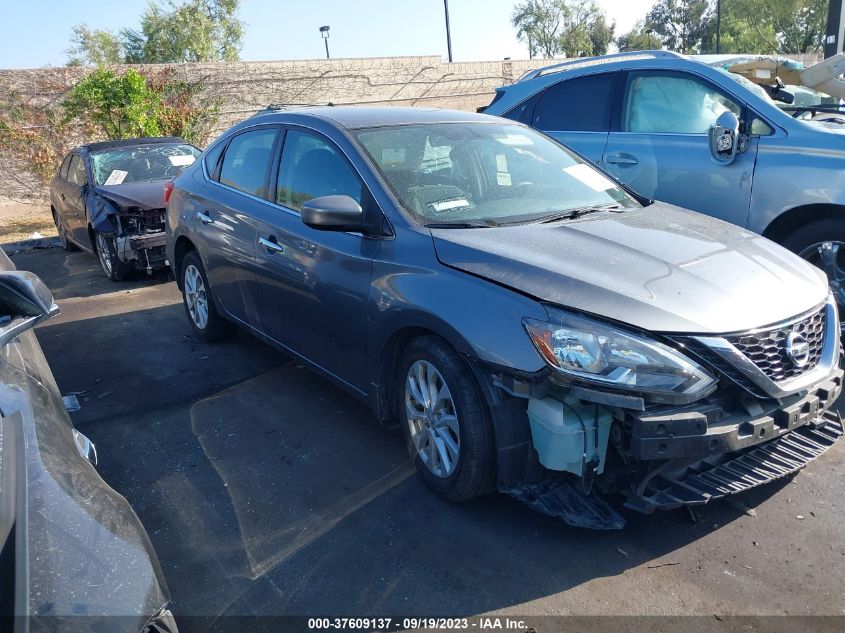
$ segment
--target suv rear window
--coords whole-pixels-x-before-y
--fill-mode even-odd
[[[609,130],[612,104],[617,73],[603,73],[562,81],[549,87],[540,99],[535,108],[532,126],[543,131],[584,131],[605,132]]]
[[[273,146],[277,135],[277,128],[262,128],[237,135],[230,142],[225,152],[221,167],[219,179],[221,183],[259,197],[266,197],[267,193],[266,183]]]

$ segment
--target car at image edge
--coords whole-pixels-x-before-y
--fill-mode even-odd
[[[417,108],[310,107],[271,109],[230,128],[172,183],[167,208],[167,250],[193,331],[207,342],[222,339],[239,326],[295,357],[370,405],[383,425],[400,425],[417,469],[427,484],[446,499],[461,501],[498,488],[575,525],[618,528],[622,520],[601,500],[603,495],[623,494],[628,506],[644,512],[704,502],[791,474],[831,446],[842,433],[841,421],[829,409],[841,391],[838,311],[821,271],[768,239],[724,222],[636,195],[551,139],[526,126],[486,115]]]
[[[53,376],[32,328],[60,312],[45,284],[33,273],[16,270],[10,259],[0,249],[0,588],[0,630],[16,633],[31,631],[110,631],[130,633],[177,633],[177,627],[168,608],[170,600],[165,579],[147,534],[128,502],[104,482],[94,467],[98,458],[93,444],[82,433],[74,429]]]

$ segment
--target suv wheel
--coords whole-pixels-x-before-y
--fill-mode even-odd
[[[211,291],[200,257],[196,251],[191,251],[183,258],[180,277],[184,304],[189,321],[195,333],[204,341],[211,342],[222,340],[234,333],[235,326],[220,315],[217,311]]]
[[[468,368],[452,348],[439,338],[429,336],[413,340],[405,351],[399,364],[396,392],[399,400],[401,425],[411,459],[424,482],[440,496],[451,501],[466,500],[488,492],[491,488],[494,469],[494,439],[480,391]]]
[[[111,233],[95,232],[95,249],[102,268],[107,277],[113,281],[121,281],[127,278],[133,269],[130,266],[121,261],[117,255],[115,240],[115,235]]]
[[[782,245],[823,270],[827,275],[831,291],[835,297],[841,313],[845,304],[845,223],[833,219],[817,221],[800,227],[782,242]]]

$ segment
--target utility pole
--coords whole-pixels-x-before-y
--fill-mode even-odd
[[[451,40],[450,28],[449,15],[448,0],[444,0],[445,20],[447,40],[448,57],[448,61],[451,63],[453,61]]]
[[[717,0],[717,16],[716,39],[716,54],[720,54],[721,42],[721,0]]]
[[[824,42],[824,57],[828,58],[843,51],[843,26],[845,26],[845,3],[841,0],[829,0],[827,24]]]

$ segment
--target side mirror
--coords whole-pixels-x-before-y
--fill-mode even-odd
[[[344,195],[330,195],[313,198],[302,205],[301,212],[301,219],[304,224],[318,230],[333,231],[363,231],[363,212],[361,206],[351,197]]]
[[[32,328],[40,322],[58,314],[59,310],[50,291],[38,276],[28,271],[2,271],[0,275],[0,347],[4,346],[21,333]]]
[[[714,125],[712,125],[709,131],[709,146],[712,159],[718,164],[728,165],[734,162],[737,153],[740,140],[739,129],[739,120],[733,112],[725,111],[719,116]]]

